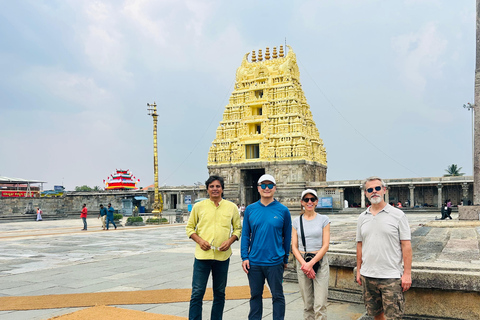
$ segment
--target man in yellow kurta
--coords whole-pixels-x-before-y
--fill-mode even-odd
[[[186,227],[186,234],[197,243],[196,247],[192,283],[192,291],[189,310],[189,320],[202,319],[202,304],[209,275],[212,273],[213,287],[213,301],[210,320],[222,320],[225,301],[225,291],[230,257],[232,253],[231,246],[233,242],[240,239],[241,231],[241,222],[237,207],[234,203],[222,198],[224,186],[224,178],[217,176],[210,176],[205,183],[209,198],[194,205]]]

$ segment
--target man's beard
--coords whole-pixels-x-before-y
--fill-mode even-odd
[[[370,202],[373,204],[378,204],[382,202],[382,197],[380,196],[373,196],[370,198]]]

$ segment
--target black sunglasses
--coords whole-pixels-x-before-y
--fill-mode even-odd
[[[306,203],[310,202],[311,201],[312,203],[318,200],[316,199],[318,198],[313,197],[309,197],[307,198],[303,198],[302,201]]]
[[[263,183],[259,185],[261,186],[260,187],[264,190],[268,187],[270,189],[274,189],[272,188],[276,185],[272,183],[268,184],[265,184]]]
[[[372,193],[375,188],[375,191],[379,191],[383,188],[381,186],[377,186],[374,188],[369,188],[366,190],[368,193]]]

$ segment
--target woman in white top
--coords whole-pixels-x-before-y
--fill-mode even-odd
[[[315,209],[318,203],[318,198],[316,190],[308,189],[302,192],[301,199],[302,211],[300,216],[294,219],[292,231],[292,251],[296,259],[298,281],[301,293],[304,303],[304,319],[312,320],[317,319],[327,319],[327,312],[326,308],[328,292],[329,266],[326,253],[328,251],[330,239],[330,222],[327,216],[316,213]],[[302,225],[305,239],[305,245],[302,240]],[[308,252],[310,257],[306,257]]]
[[[43,213],[41,209],[38,207],[37,208],[37,217],[36,221],[42,221],[42,217],[41,214]]]

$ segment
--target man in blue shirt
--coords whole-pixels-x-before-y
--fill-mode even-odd
[[[260,200],[248,206],[245,210],[241,240],[241,247],[242,267],[248,277],[251,292],[249,320],[258,320],[262,318],[262,296],[265,279],[267,280],[272,295],[273,315],[273,320],[283,320],[285,315],[285,298],[283,292],[283,271],[287,265],[291,242],[292,227],[291,222],[291,216],[288,208],[273,198],[276,190],[276,182],[273,176],[265,174],[259,178],[257,188],[260,195]]]
[[[114,222],[114,209],[111,205],[111,203],[108,203],[107,215],[106,224],[106,229],[109,230],[109,225],[111,221],[116,230],[117,228],[117,227]]]

